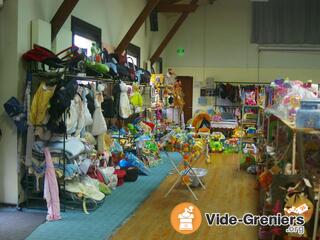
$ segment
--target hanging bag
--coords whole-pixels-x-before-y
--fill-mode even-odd
[[[25,113],[23,104],[21,104],[17,98],[13,97],[11,97],[4,105],[5,111],[14,122],[17,128],[18,132],[25,132],[27,129],[27,120],[26,111]]]

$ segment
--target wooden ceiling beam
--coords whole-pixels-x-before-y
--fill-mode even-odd
[[[131,27],[121,41],[115,51],[116,53],[120,54],[124,53],[123,52],[128,46],[131,41],[142,25],[150,14],[160,1],[161,0],[149,0],[147,3],[147,4],[135,21]]]
[[[174,36],[189,14],[189,12],[183,12],[178,19],[166,36],[158,48],[151,57],[150,59],[151,63],[152,64],[158,60],[161,54],[166,47],[170,41]],[[192,5],[197,4],[198,0],[192,0],[189,5]]]
[[[197,9],[198,5],[196,4],[173,4],[163,3],[159,3],[156,9],[159,12],[171,13],[178,12],[193,12]]]
[[[79,1],[80,0],[64,0],[57,11],[53,18],[52,18],[50,22],[51,24],[51,41],[53,41],[56,37],[59,31],[71,13],[72,11]]]
[[[164,3],[172,3],[170,4],[180,2],[183,0],[162,0],[159,2]]]

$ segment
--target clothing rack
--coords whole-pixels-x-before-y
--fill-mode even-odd
[[[31,72],[31,82],[30,97],[31,101],[35,93],[41,80],[45,81],[55,79],[66,79],[70,80],[73,79],[83,81],[102,83],[102,84],[107,83],[115,84],[118,81],[122,81],[129,85],[134,82],[129,81],[124,81],[121,79],[103,78],[99,77],[85,76],[81,76],[69,74],[66,74],[62,72]],[[62,177],[63,181],[59,181],[59,191],[61,207],[61,211],[65,211],[67,206],[67,201],[65,191],[66,183],[65,179],[66,163],[67,165],[66,158],[67,158],[66,151],[66,144],[67,134],[68,133],[64,132],[63,137],[63,148],[59,162],[59,166],[61,163],[63,172]],[[44,201],[43,200],[43,196],[36,196],[31,192],[31,188],[33,184],[30,180],[31,175],[29,173],[29,165],[26,169],[26,186],[25,190],[26,198],[26,207],[32,209],[30,208],[39,209],[46,209]],[[62,117],[66,123],[66,112],[64,112]],[[31,200],[35,200],[35,206],[31,205]],[[43,127],[46,125],[37,125],[33,127]],[[145,87],[148,85],[139,85],[139,87]],[[36,193],[42,194],[41,191]],[[119,132],[119,139],[120,137],[120,130]],[[43,202],[43,204],[39,202],[38,201]],[[44,176],[40,177],[43,179]]]
[[[59,166],[61,162],[62,159],[63,169],[63,173],[62,177],[63,179],[62,183],[61,188],[59,182],[58,183],[59,188],[60,202],[62,203],[63,207],[61,207],[61,210],[64,211],[66,210],[66,206],[65,191],[65,181],[66,159],[66,155],[65,150],[67,135],[66,130],[63,134],[63,149],[61,157],[59,157]],[[25,167],[26,173],[26,177],[25,182],[26,186],[24,190],[25,190],[25,195],[26,207],[30,209],[45,209],[44,207],[36,206],[34,207],[30,205],[30,200],[42,201],[45,199],[42,197],[32,196],[32,195],[29,188],[31,183],[29,178],[32,174],[29,174],[29,169],[30,165]],[[59,77],[59,75],[51,75],[53,74],[45,75],[40,75],[32,73],[31,75],[31,79],[27,81],[31,81],[30,88],[30,105],[32,101],[32,98],[34,95],[37,89],[36,89],[34,84],[39,84],[39,78],[44,78],[51,79]],[[66,121],[66,112],[64,112],[63,114],[64,124]],[[32,127],[43,127],[46,125],[36,125]],[[33,80],[35,76],[36,80]],[[36,181],[40,181],[37,178]],[[62,196],[61,198],[61,194],[63,192]],[[44,178],[44,176],[41,177]],[[62,186],[62,192],[61,189]]]

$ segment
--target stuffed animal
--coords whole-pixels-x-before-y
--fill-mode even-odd
[[[130,102],[133,107],[135,113],[139,113],[141,112],[141,108],[143,105],[143,99],[139,89],[139,85],[135,83],[132,86],[133,93],[132,94],[130,97]]]
[[[173,91],[174,97],[174,106],[180,109],[183,109],[183,107],[185,104],[184,98],[184,94],[182,88],[182,84],[180,80],[177,80],[175,84],[174,85],[174,93]]]

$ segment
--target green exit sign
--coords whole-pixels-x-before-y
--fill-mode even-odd
[[[185,49],[180,47],[180,48],[177,49],[177,55],[180,56],[184,56],[185,52]]]

